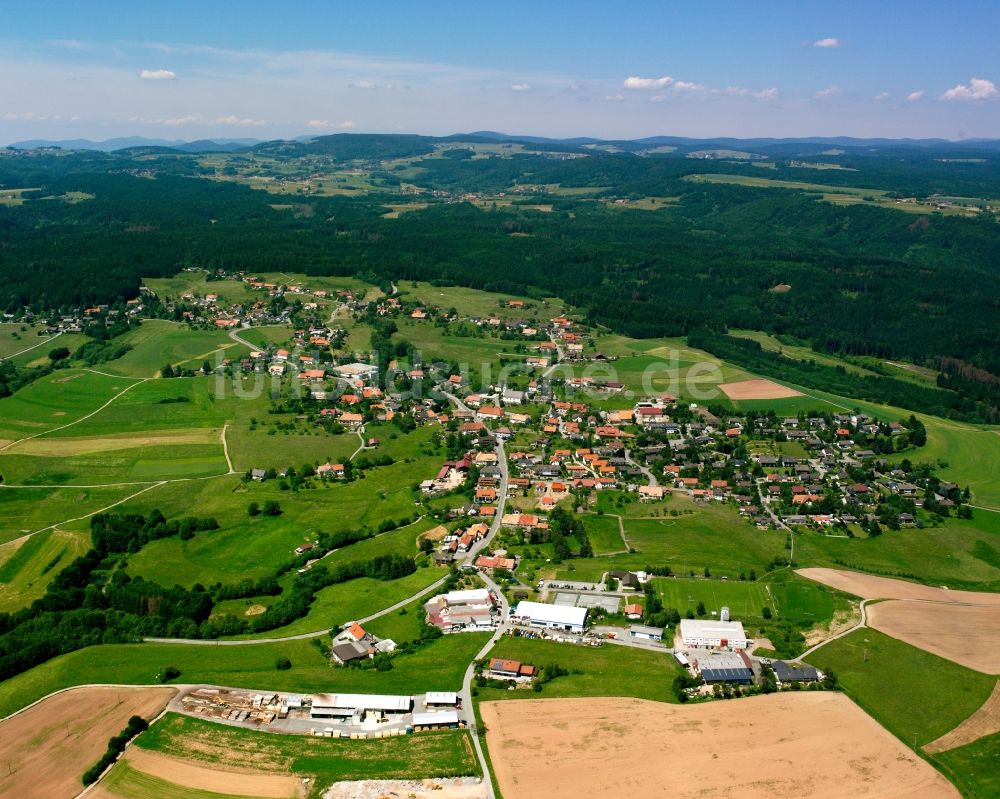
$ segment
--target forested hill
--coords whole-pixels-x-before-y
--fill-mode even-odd
[[[883,157],[862,148],[812,157],[809,167],[798,159],[712,157],[606,152],[569,144],[533,150],[530,142],[442,142],[421,137],[326,137],[311,144],[264,145],[242,154],[197,154],[145,149],[106,154],[45,151],[0,154],[0,304],[9,312],[66,308],[136,296],[142,275],[169,275],[187,266],[430,279],[495,290],[557,293],[613,329],[640,336],[685,334],[696,328],[751,328],[792,335],[825,350],[903,358],[929,364],[944,356],[1000,375],[1000,223],[1000,157],[988,150],[974,150],[891,147]],[[410,211],[385,219],[386,205],[420,201]],[[906,212],[891,207],[896,195],[925,203]],[[274,189],[277,180],[287,181],[287,194]],[[323,192],[324,173],[335,190]],[[955,214],[961,201],[974,210]]]

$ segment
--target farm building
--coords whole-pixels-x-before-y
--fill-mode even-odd
[[[740,622],[692,619],[682,619],[680,623],[683,644],[687,647],[700,647],[739,650],[747,649],[752,641],[747,637]]]
[[[753,679],[753,673],[749,668],[742,667],[740,668],[720,668],[704,669],[699,673],[706,684],[725,683],[741,685],[748,685],[752,683]]]
[[[569,607],[535,602],[523,600],[519,602],[515,609],[514,616],[517,621],[525,622],[533,626],[542,627],[550,629],[583,633],[586,620],[587,608]]]
[[[371,650],[368,644],[353,640],[349,640],[333,645],[331,652],[331,658],[342,666],[351,661],[369,657]]]
[[[413,703],[412,697],[408,696],[353,694],[335,694],[324,693],[313,695],[311,718],[347,718],[368,712],[391,714],[405,714],[411,711]]]
[[[457,727],[459,723],[459,719],[457,710],[448,710],[450,711],[430,712],[414,712],[412,716],[412,723],[414,728],[423,727]]]
[[[438,709],[450,709],[455,707],[458,701],[458,697],[456,692],[440,691],[435,691],[425,693],[423,703],[425,708],[431,711]]]
[[[665,629],[657,627],[634,624],[630,626],[630,638],[638,640],[661,641]]]
[[[428,623],[438,627],[446,632],[470,629],[481,629],[493,627],[495,605],[494,600],[487,589],[472,589],[470,590],[456,591],[435,596],[424,605]]]
[[[818,672],[814,667],[806,665],[801,665],[795,666],[779,660],[770,663],[776,678],[779,683],[803,682],[817,682],[819,678]]]

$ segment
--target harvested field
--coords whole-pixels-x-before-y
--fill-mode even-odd
[[[143,773],[186,788],[219,793],[260,797],[264,799],[293,799],[304,795],[302,781],[296,777],[269,773],[262,771],[256,774],[223,770],[215,766],[203,766],[190,761],[173,758],[161,753],[130,746],[124,758],[131,767]]]
[[[101,757],[107,746],[108,739],[121,732],[132,715],[154,718],[176,692],[174,688],[115,688],[81,687],[45,699],[29,709],[0,723],[0,760],[6,764],[2,795],[22,799],[54,799],[75,797],[81,790],[80,776]]]
[[[1000,607],[1000,594],[981,592],[955,591],[912,583],[906,581],[849,571],[826,568],[806,568],[796,570],[797,574],[824,584],[844,592],[858,596],[864,599],[885,599],[918,600],[942,603],[960,603],[974,605],[987,605]]]
[[[924,751],[931,753],[937,753],[959,747],[1000,731],[1000,682],[998,682],[989,698],[975,713],[949,732],[923,747]]]
[[[986,674],[1000,674],[1000,641],[995,634],[1000,628],[1000,605],[972,605],[919,601],[888,600],[867,607],[867,622],[869,626],[906,643]]]
[[[720,383],[719,387],[729,399],[735,400],[781,399],[802,396],[801,392],[795,390],[766,379],[752,379],[728,383]]]
[[[747,799],[795,796],[799,799],[839,799],[844,796],[889,799],[959,797],[953,785],[843,695],[824,692],[796,692],[693,705],[671,705],[635,699],[566,699],[484,703],[480,706],[493,764],[501,791],[507,799],[548,799],[559,796],[628,796],[632,799],[716,799],[738,795]]]
[[[487,799],[487,790],[482,781],[474,778],[458,778],[454,779],[430,779],[418,781],[378,780],[369,780],[342,782],[335,783],[324,795],[323,799],[386,799],[390,797],[407,797],[407,799],[435,799]]]

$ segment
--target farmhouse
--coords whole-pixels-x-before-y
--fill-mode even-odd
[[[538,674],[538,668],[532,665],[522,663],[516,660],[496,658],[491,658],[489,664],[489,671],[494,676],[509,679],[517,679],[532,678]]]
[[[585,627],[587,608],[568,607],[522,600],[518,604],[514,612],[514,618],[518,621],[534,626],[557,630],[582,633]]]
[[[398,715],[409,713],[413,705],[413,697],[407,696],[352,694],[336,694],[323,693],[312,696],[311,717],[315,719],[324,718],[347,718],[371,712]]]
[[[345,665],[349,662],[355,660],[369,657],[371,651],[368,645],[359,641],[349,640],[334,645],[331,652],[331,658],[340,665]]]
[[[687,647],[700,647],[739,650],[747,649],[751,641],[746,635],[740,622],[692,619],[682,619],[680,623],[683,644]]]

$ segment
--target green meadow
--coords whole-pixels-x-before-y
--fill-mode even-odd
[[[28,532],[32,532],[79,517],[111,505],[143,488],[141,485],[105,487],[63,488],[56,487],[20,488],[7,485],[0,488],[0,544],[18,537]]]
[[[873,629],[862,629],[827,644],[807,658],[810,663],[821,669],[832,669],[848,695],[900,739],[910,744],[924,745],[949,731],[979,708],[993,690],[996,677],[979,673],[889,637]]]
[[[135,377],[154,377],[166,365],[199,370],[206,359],[214,368],[223,359],[237,360],[248,353],[248,348],[232,339],[225,330],[192,330],[188,325],[164,320],[144,320],[141,326],[123,335],[117,342],[130,344],[133,348],[117,360],[101,365],[101,371]]]
[[[384,672],[336,667],[307,639],[270,644],[252,644],[236,646],[169,644],[119,644],[90,647],[60,656],[0,684],[0,718],[60,688],[92,683],[155,684],[157,676],[164,667],[170,665],[182,671],[179,681],[237,687],[304,692],[328,691],[399,694],[419,693],[428,690],[459,690],[468,663],[489,637],[487,633],[470,633],[443,637],[411,654],[394,657],[392,670]],[[276,670],[275,660],[286,656],[292,663],[292,669]]]
[[[0,545],[0,612],[11,612],[27,606],[44,594],[48,584],[57,574],[77,557],[83,554],[89,546],[89,542],[84,534],[50,530],[21,540]]]

